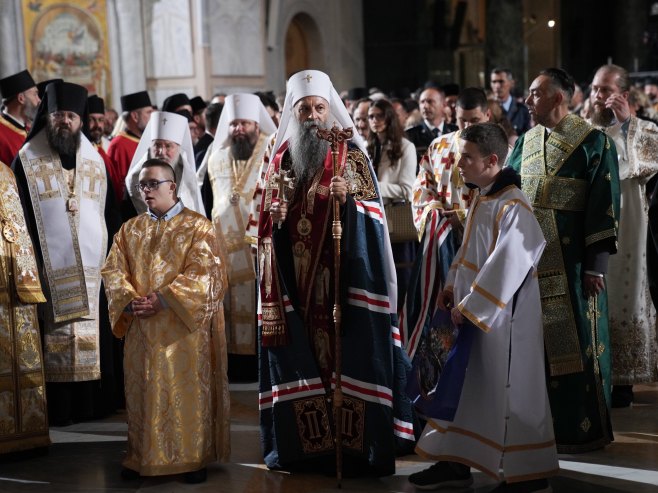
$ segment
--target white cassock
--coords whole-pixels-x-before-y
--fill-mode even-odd
[[[526,197],[516,186],[510,185],[497,192],[476,198],[469,212],[462,245],[456,255],[446,281],[446,289],[453,289],[455,306],[479,329],[475,331],[460,401],[453,422],[429,419],[417,446],[416,453],[435,460],[455,461],[467,464],[499,480],[502,474],[507,483],[555,475],[559,469],[545,378],[543,336],[540,298],[536,267],[545,246],[545,240]]]
[[[627,132],[624,133],[619,123],[602,130],[614,140],[618,155],[621,200],[617,254],[610,257],[607,283],[609,306],[609,315],[613,384],[628,385],[657,381],[658,376],[658,360],[656,334],[656,313],[650,298],[646,265],[646,256],[648,216],[648,199],[646,195],[646,184],[658,171],[658,128],[654,123],[631,116]]]

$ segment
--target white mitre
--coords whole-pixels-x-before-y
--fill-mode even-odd
[[[215,151],[225,147],[229,145],[230,135],[230,124],[235,120],[250,120],[258,123],[260,132],[269,135],[276,133],[276,126],[258,96],[247,93],[236,93],[226,97],[214,138],[207,150],[203,160],[197,171],[198,186],[202,186],[207,172],[209,159]]]
[[[226,146],[230,137],[229,126],[235,120],[250,120],[258,123],[261,132],[268,135],[273,134],[276,130],[276,126],[258,96],[253,94],[245,93],[238,93],[227,96],[222,111],[215,135],[215,146]]]
[[[330,113],[326,121],[329,128],[335,123],[338,127],[344,129],[353,127],[353,122],[342,100],[332,84],[328,75],[318,70],[303,70],[291,76],[287,83],[286,97],[281,114],[280,123],[275,144],[272,151],[271,156],[275,155],[281,145],[289,139],[292,133],[291,118],[294,118],[293,109],[294,105],[301,99],[308,96],[316,96],[321,97],[329,103]],[[367,155],[365,142],[358,133],[354,132],[351,141],[356,145]]]
[[[164,140],[176,143],[180,146],[180,154],[183,165],[183,170],[175,170],[177,181],[177,193],[186,207],[199,213],[205,215],[201,194],[196,183],[196,169],[195,165],[193,147],[187,118],[179,114],[167,112],[153,112],[143,133],[125,179],[126,189],[138,213],[146,212],[147,208],[137,187],[142,164],[148,159],[148,152],[153,140]]]

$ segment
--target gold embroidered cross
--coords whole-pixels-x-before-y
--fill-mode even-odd
[[[34,173],[35,177],[40,178],[44,185],[45,192],[49,192],[53,190],[52,185],[51,178],[56,177],[55,170],[51,168],[46,164],[42,164],[38,167],[38,171]]]
[[[87,192],[93,194],[97,195],[96,188],[97,180],[102,180],[102,174],[99,168],[95,166],[91,165],[83,165],[81,173],[81,178],[84,183],[84,178],[89,178],[89,184]]]
[[[308,74],[303,78],[306,79],[307,83],[311,83],[310,82],[312,78],[312,75]]]

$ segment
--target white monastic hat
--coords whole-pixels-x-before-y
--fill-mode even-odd
[[[196,182],[196,169],[192,142],[187,118],[179,114],[167,112],[153,112],[143,133],[125,179],[126,189],[138,213],[144,212],[148,209],[137,189],[136,189],[142,165],[147,159],[150,146],[153,140],[165,140],[173,142],[180,146],[180,154],[183,165],[182,175],[179,170],[175,170],[178,181],[177,186],[177,193],[186,207],[199,213],[205,215],[205,211],[199,188]]]
[[[276,139],[271,155],[275,155],[281,145],[290,138],[292,132],[289,119],[294,118],[293,111],[294,105],[301,99],[308,96],[320,96],[329,103],[330,111],[327,123],[330,128],[334,123],[341,128],[349,128],[355,126],[342,100],[332,84],[328,75],[318,70],[303,70],[291,76],[287,84],[286,97],[282,111]],[[358,133],[354,131],[352,142],[356,145],[367,155],[365,142]]]
[[[266,109],[257,95],[246,93],[238,93],[227,96],[221,114],[215,135],[215,139],[219,145],[225,146],[229,138],[229,124],[235,120],[249,120],[254,121],[259,124],[260,131],[268,135],[273,134],[276,130],[276,126],[269,115]]]

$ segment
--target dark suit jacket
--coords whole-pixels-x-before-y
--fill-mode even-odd
[[[198,169],[204,157],[209,146],[213,141],[213,136],[206,132],[198,141],[196,145],[193,150],[195,155],[196,168]]]
[[[424,121],[419,125],[409,128],[406,132],[407,139],[411,141],[416,148],[417,158],[417,162],[419,163],[422,157],[435,137]],[[443,131],[440,135],[444,135],[458,130],[458,126],[444,122]]]
[[[647,183],[646,191],[650,199],[648,214],[649,219],[647,241],[647,252],[646,256],[647,262],[647,269],[649,280],[649,286],[650,292],[654,306],[658,308],[658,174]]]
[[[507,119],[508,119],[516,132],[519,137],[531,128],[531,118],[528,110],[525,104],[517,102],[513,96],[509,110],[506,114]]]

